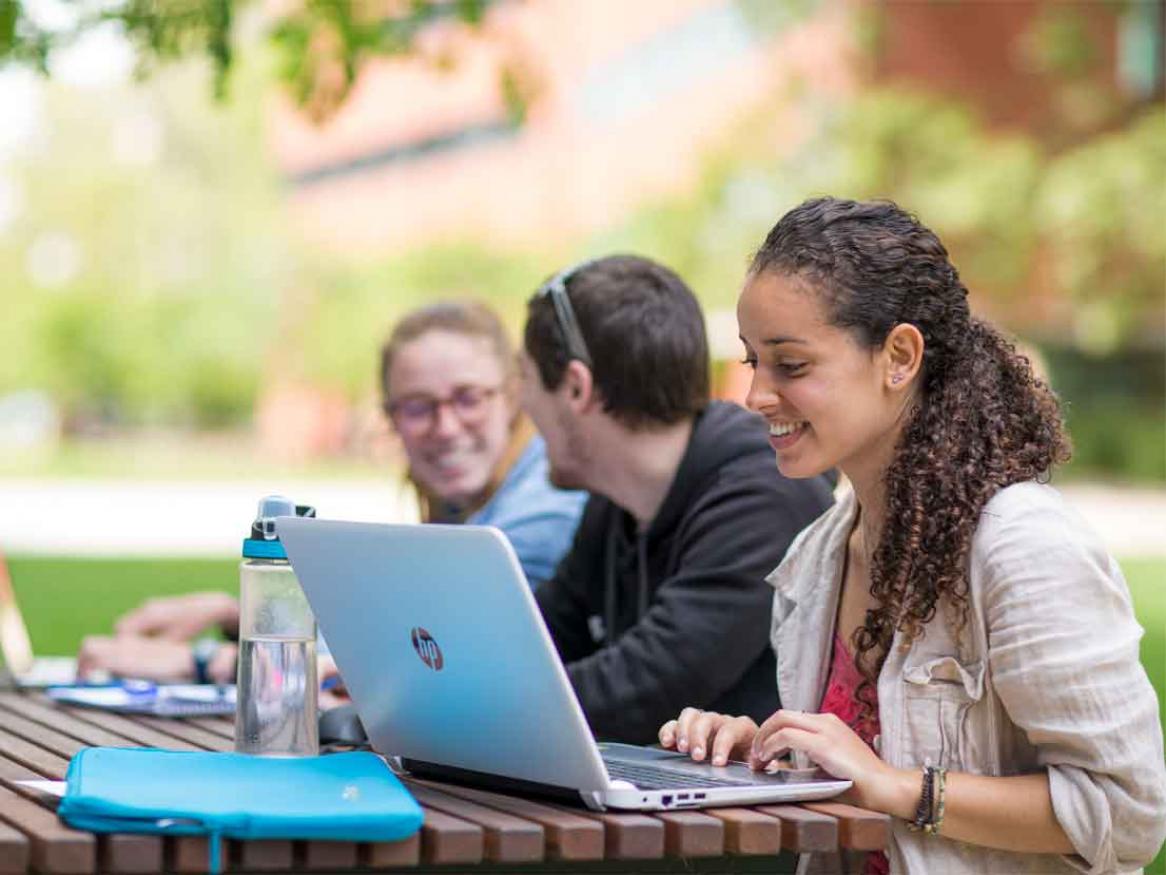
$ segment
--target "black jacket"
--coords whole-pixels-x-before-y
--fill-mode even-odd
[[[833,503],[829,481],[824,477],[793,481],[778,474],[763,420],[736,405],[714,402],[700,416],[667,496],[645,535],[639,535],[633,516],[604,497],[593,495],[587,504],[572,547],[553,577],[536,590],[536,597],[594,734],[603,739],[645,744],[655,740],[658,727],[688,705],[734,714],[747,714],[760,722],[778,708],[774,655],[769,645],[772,590],[763,578],[779,564],[794,536]]]

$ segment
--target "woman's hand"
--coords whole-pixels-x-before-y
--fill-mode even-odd
[[[864,808],[887,812],[903,808],[902,795],[916,789],[913,773],[902,773],[886,763],[845,723],[833,713],[814,714],[794,711],[780,710],[768,718],[756,732],[749,755],[750,765],[756,769],[766,768],[771,762],[791,751],[804,753],[812,761],[834,777],[852,780],[855,785],[840,798]]]
[[[658,736],[662,747],[689,754],[694,761],[704,761],[706,754],[713,765],[724,765],[731,759],[743,759],[751,749],[758,726],[752,719],[746,716],[735,717],[693,708],[685,708],[676,720],[669,721],[660,728]]]

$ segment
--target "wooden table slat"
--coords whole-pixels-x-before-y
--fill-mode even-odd
[[[361,865],[373,868],[381,868],[415,866],[419,864],[421,853],[421,833],[419,832],[406,839],[394,842],[379,842],[362,845]]]
[[[224,752],[234,751],[234,745],[233,740],[227,739],[222,736],[192,724],[186,719],[144,716],[136,718],[136,721],[147,727],[181,739],[203,749]]]
[[[659,812],[655,816],[665,824],[665,851],[668,856],[695,857],[705,857],[720,856],[724,853],[724,821],[706,814],[694,811]]]
[[[543,829],[539,824],[465,800],[431,788],[410,782],[409,788],[419,803],[480,825],[484,831],[484,857],[493,862],[538,862],[544,859],[545,838]]]
[[[69,708],[71,715],[78,719],[129,739],[143,746],[170,750],[197,751],[203,749],[171,733],[156,730],[129,716],[106,712],[91,708]]]
[[[88,745],[80,740],[68,736],[21,716],[0,708],[0,728],[15,735],[33,742],[67,759]]]
[[[215,717],[200,717],[198,718],[187,718],[185,722],[191,725],[220,736],[234,742],[234,725],[233,718]]]
[[[422,862],[431,865],[476,864],[483,859],[485,851],[485,830],[477,824],[423,805],[424,819],[422,830]]]
[[[30,847],[28,838],[20,831],[0,820],[0,873],[7,875],[11,873],[24,873],[27,869],[30,858]]]
[[[780,818],[781,823],[782,841],[782,849],[799,853],[818,851],[833,851],[838,849],[838,820],[828,815],[808,810],[798,805],[774,805],[772,806],[759,806],[755,810]]]
[[[74,830],[62,824],[54,813],[5,786],[0,786],[0,819],[26,835],[29,841],[29,861],[38,872],[66,875],[73,873],[90,873],[96,871],[96,839],[92,834]]]
[[[163,839],[159,836],[131,834],[111,834],[99,836],[99,870],[104,873],[117,873],[127,875],[131,873],[156,873],[162,870],[164,855]]]
[[[737,807],[707,809],[707,814],[721,820],[725,826],[724,843],[726,853],[741,855],[776,855],[781,850],[781,823],[778,818],[747,808]]]
[[[185,873],[198,873],[204,875],[208,871],[209,863],[209,848],[208,839],[204,837],[183,836],[170,839],[168,843],[168,854],[169,860],[166,868],[166,872]],[[225,842],[222,851],[224,860],[229,859]]]
[[[38,777],[44,777],[59,780],[64,778],[68,763],[63,757],[52,753],[33,743],[0,729],[0,750],[6,758],[38,773]]]
[[[838,839],[840,847],[853,850],[868,851],[884,849],[888,843],[890,830],[890,819],[888,815],[870,811],[846,804],[833,802],[805,803],[804,807],[808,810],[837,818],[839,825]]]
[[[579,811],[579,815],[603,824],[605,841],[604,856],[607,860],[659,859],[664,856],[665,832],[664,823],[655,817],[638,813]]]
[[[105,730],[88,722],[78,719],[66,709],[57,707],[44,701],[35,701],[31,698],[9,693],[0,693],[0,707],[20,715],[30,720],[77,739],[91,746],[135,747],[140,745],[131,739]]]
[[[331,871],[356,868],[359,859],[357,843],[341,841],[315,841],[297,842],[297,855],[303,869],[310,871]]]
[[[531,800],[463,786],[424,781],[424,785],[461,798],[540,824],[546,833],[546,858],[552,860],[603,860],[605,843],[603,824],[562,808]]]
[[[232,868],[242,869],[248,871],[278,871],[291,869],[294,864],[294,844],[288,840],[255,840],[253,841],[233,841],[231,850]]]

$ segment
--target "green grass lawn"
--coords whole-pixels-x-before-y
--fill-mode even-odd
[[[84,634],[111,632],[113,619],[151,595],[174,594],[200,589],[238,590],[238,560],[116,560],[9,557],[10,570],[35,650],[44,655],[74,653]],[[1141,658],[1159,698],[1160,713],[1166,724],[1166,598],[1166,559],[1128,560],[1121,563],[1131,590],[1138,617],[1146,632],[1141,645]],[[1147,872],[1166,873],[1166,850],[1162,851]]]

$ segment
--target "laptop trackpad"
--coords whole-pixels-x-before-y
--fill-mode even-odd
[[[772,773],[753,771],[746,763],[732,762],[725,766],[714,766],[708,763],[694,762],[688,755],[655,747],[648,747],[615,743],[599,743],[598,747],[604,760],[646,766],[678,774],[745,782],[762,786],[782,784],[819,782],[824,779],[830,780],[829,775],[818,769],[782,769]]]

